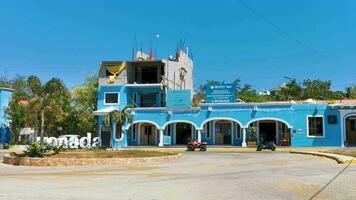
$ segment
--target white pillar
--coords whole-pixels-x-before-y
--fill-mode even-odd
[[[163,136],[164,138],[163,133],[163,129],[159,129],[159,145],[157,146],[163,147],[164,146],[163,141]]]
[[[201,142],[201,130],[199,128],[197,131],[198,136],[197,140],[199,141],[197,142]]]
[[[247,146],[246,139],[246,128],[242,128],[243,135],[242,140],[242,147],[246,147]]]

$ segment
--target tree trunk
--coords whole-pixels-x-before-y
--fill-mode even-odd
[[[45,127],[44,118],[44,114],[45,114],[43,110],[41,112],[41,130],[40,135],[41,141],[43,141],[44,135],[44,125]]]

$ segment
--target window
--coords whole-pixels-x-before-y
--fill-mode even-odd
[[[131,132],[132,136],[132,140],[136,140],[136,124],[133,124],[132,127]]]
[[[167,127],[167,135],[170,136],[171,134],[171,126],[174,124],[169,124]]]
[[[236,127],[235,125],[236,129],[236,137],[237,139],[241,139],[241,130],[240,125],[236,123]]]
[[[323,117],[321,116],[318,116],[314,117],[309,117],[307,118],[308,124],[308,137],[323,137],[324,135],[324,130]]]
[[[209,139],[210,137],[210,130],[211,132],[210,128],[211,130],[210,126],[210,122],[207,122],[206,127],[206,132],[205,130],[206,136],[206,138]]]
[[[104,100],[104,104],[109,105],[115,104],[119,104],[119,93],[117,92],[113,93],[106,93],[104,94],[105,98]]]
[[[142,107],[152,107],[156,106],[157,102],[157,97],[156,93],[143,93],[145,94],[141,94],[140,105]]]

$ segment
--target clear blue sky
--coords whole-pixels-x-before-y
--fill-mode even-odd
[[[278,30],[270,24],[237,1],[114,1],[84,1],[66,0],[56,1],[0,0],[0,74],[7,74],[10,78],[17,74],[29,75],[34,74],[46,80],[54,76],[61,77],[69,87],[83,82],[83,75],[97,71],[99,62],[103,60],[121,60],[130,59],[135,34],[138,44],[143,43],[143,50],[148,48],[152,39],[159,57],[166,57],[173,53],[179,40],[184,38],[193,51],[195,66],[195,85],[209,79],[222,80],[228,82],[240,77],[243,83],[250,83],[258,90],[273,88],[286,80],[282,76],[287,76],[301,80],[306,78],[332,80],[337,90],[356,82],[356,0],[242,0],[284,31],[308,46],[304,47]],[[157,33],[161,35],[159,39],[153,39]]]

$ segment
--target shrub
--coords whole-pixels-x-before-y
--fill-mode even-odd
[[[24,152],[25,156],[32,157],[44,157],[48,151],[47,145],[44,144],[44,143],[37,141],[35,141],[28,145],[27,149]]]
[[[36,141],[30,144],[24,152],[24,155],[30,157],[43,157],[49,154],[57,154],[64,149],[62,148],[64,147],[60,146],[58,147],[46,144],[42,142]]]

